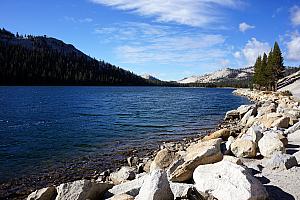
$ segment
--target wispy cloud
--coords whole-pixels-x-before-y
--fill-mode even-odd
[[[243,3],[239,0],[174,0],[170,1],[154,0],[134,0],[136,1],[128,0],[89,0],[92,2],[103,5],[112,7],[117,9],[131,12],[143,16],[154,17],[156,21],[163,22],[173,22],[186,25],[197,27],[205,27],[209,24],[214,24],[224,22],[225,17],[222,11],[224,9],[238,9],[242,7]]]
[[[163,64],[172,64],[185,66],[203,62],[218,65],[220,63],[224,63],[224,59],[228,53],[225,46],[225,37],[219,34],[205,34],[197,32],[196,28],[183,29],[166,26],[146,24],[147,23],[135,23],[129,22],[124,24],[115,24],[111,27],[97,28],[94,33],[101,34],[101,38],[106,38],[110,42],[115,44],[115,50],[116,54],[123,63],[136,64],[154,63]]]
[[[280,13],[284,10],[284,7],[278,7],[274,12],[272,16],[272,18],[278,17],[276,16]]]
[[[294,26],[296,26],[300,25],[300,7],[298,6],[294,6],[290,9],[291,17],[291,21]]]
[[[87,18],[83,18],[79,19],[73,17],[67,16],[65,16],[64,19],[66,21],[74,23],[89,23],[93,22],[93,19],[92,18],[88,18],[87,16]]]
[[[291,61],[300,61],[300,34],[297,32],[296,32],[289,35],[289,39],[286,43],[287,47],[287,59],[289,59]]]
[[[268,53],[271,49],[270,45],[266,42],[262,42],[260,41],[255,38],[250,38],[252,39],[248,41],[245,46],[242,50],[243,55],[247,61],[247,65],[249,66],[253,66],[257,57],[260,55],[261,55],[264,53],[268,54]]]
[[[77,20],[82,23],[88,23],[93,22],[93,19],[91,18],[85,18]]]
[[[242,32],[244,32],[250,29],[256,28],[255,27],[255,26],[247,24],[248,23],[243,22],[239,24],[239,30]]]

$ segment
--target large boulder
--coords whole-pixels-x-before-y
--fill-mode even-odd
[[[240,114],[241,117],[245,116],[247,112],[248,114],[249,110],[252,110],[252,114],[250,115],[255,115],[257,110],[257,106],[254,104],[250,104],[252,105],[242,105],[236,109]]]
[[[257,112],[258,117],[259,116],[262,116],[269,113],[276,112],[276,105],[273,103],[264,103],[262,106],[257,109],[258,114]]]
[[[112,184],[104,183],[98,183],[87,180],[80,180],[78,181],[71,182],[67,183],[64,183],[56,187],[57,193],[56,200],[83,200],[87,199],[92,200],[96,200],[101,199],[104,195],[105,192],[112,187]]]
[[[248,111],[252,109],[252,110],[256,108],[256,105],[254,104],[250,105],[242,105],[237,108],[237,110],[239,113],[242,118]]]
[[[54,200],[56,198],[57,194],[56,188],[52,186],[49,187],[40,189],[41,190],[37,190],[31,193],[27,198],[27,200]]]
[[[163,200],[161,199],[168,200],[173,200],[174,196],[170,187],[166,172],[162,170],[155,170],[150,173],[149,177],[147,177],[142,186],[139,192],[138,196],[136,196],[135,200]]]
[[[105,196],[109,197],[113,195],[127,194],[133,196],[137,196],[141,187],[145,180],[148,176],[149,175],[144,175],[144,176],[134,179],[134,180],[119,184],[114,186],[110,189],[108,191],[105,195]]]
[[[264,162],[265,167],[274,170],[284,170],[289,169],[293,167],[298,165],[298,163],[295,157],[295,156],[290,155],[286,154],[275,154],[269,159],[268,159],[265,161]]]
[[[176,182],[181,182],[186,181],[192,178],[193,173],[194,169],[200,165],[208,164],[217,162],[221,160],[223,156],[221,152],[220,146],[222,139],[211,139],[213,140],[205,141],[199,141],[199,142],[195,144],[190,146],[187,150],[186,156],[184,158],[184,162],[177,167],[171,174],[170,176],[170,180]]]
[[[263,200],[268,198],[268,194],[266,190],[263,185],[246,170],[246,169],[239,165],[237,165],[228,161],[222,161],[214,164],[201,165],[196,168],[193,175],[193,178],[195,182],[195,186],[198,191],[204,192],[208,192],[219,200]]]
[[[135,169],[132,167],[125,166],[121,167],[121,169],[117,171],[110,174],[110,178],[114,184],[119,184],[126,181],[131,180],[133,180],[135,177]]]
[[[275,138],[279,139],[284,145],[286,147],[288,144],[288,139],[282,134],[284,134],[283,132],[279,130],[273,130],[275,129],[264,132],[264,135],[268,135]]]
[[[255,124],[251,126],[247,131],[245,135],[245,136],[242,136],[243,139],[243,137],[247,136],[245,137],[249,137],[250,140],[250,137],[252,141],[256,143],[262,138],[264,130],[265,130],[264,127],[263,127],[259,125]]]
[[[235,110],[230,110],[232,111],[228,111],[225,116],[224,120],[226,121],[227,120],[231,120],[240,119],[240,115],[239,111]]]
[[[283,143],[278,138],[274,137],[269,134],[265,134],[258,142],[258,145],[260,153],[265,157],[272,157],[272,155],[279,152],[284,153],[285,153],[285,148]]]
[[[290,127],[289,126],[290,121],[290,117],[284,116],[274,121],[271,125],[271,127],[286,128]]]
[[[219,130],[218,130],[206,136],[201,140],[204,141],[205,141],[213,139],[222,138],[223,140],[227,140],[230,135],[230,130],[226,128],[224,128]]]
[[[249,119],[253,114],[254,109],[251,109],[242,117],[241,122],[243,125],[246,125],[248,120],[249,120]]]
[[[265,115],[264,115],[260,118],[258,119],[258,123],[259,122],[265,126],[265,127],[270,128],[271,128],[273,123],[277,120],[278,120],[283,117],[282,114],[276,113],[269,113]]]
[[[169,167],[170,164],[174,162],[174,160],[178,158],[178,155],[173,151],[171,151],[166,148],[164,149],[163,149],[158,152],[150,166],[150,171],[152,171],[158,169],[164,169],[168,167]]]
[[[241,139],[242,138],[237,138],[231,145],[231,152],[237,157],[243,157],[248,158],[255,157],[256,155],[256,143],[251,140]]]

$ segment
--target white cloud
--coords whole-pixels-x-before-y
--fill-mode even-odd
[[[237,52],[234,52],[233,56],[238,59],[241,58],[241,52],[239,51],[235,51]]]
[[[112,24],[113,28],[105,27],[97,28],[94,32],[101,35],[101,39],[105,38],[109,40],[111,44],[115,47],[116,54],[122,63],[133,64],[157,63],[158,64],[171,64],[183,66],[194,66],[202,62],[208,63],[212,63],[218,67],[223,59],[227,57],[229,53],[225,47],[225,37],[219,34],[207,34],[199,33],[197,28],[181,29],[181,27],[154,25],[143,23],[136,23],[129,22],[121,24]]]
[[[89,0],[92,2],[103,5],[112,7],[121,10],[129,11],[137,14],[143,16],[148,16],[154,17],[157,21],[164,22],[173,22],[186,25],[198,27],[204,27],[209,24],[218,23],[224,21],[224,16],[220,10],[226,8],[232,9],[236,9],[240,8],[242,4],[240,0],[170,0],[166,1],[160,0],[98,0]]]
[[[256,28],[255,27],[255,26],[247,24],[248,23],[243,22],[239,24],[239,30],[242,32],[244,32],[250,29]]]
[[[291,21],[294,26],[296,26],[300,25],[300,7],[296,6],[292,7],[290,11],[291,15]]]
[[[291,40],[287,42],[287,57],[289,60],[296,61],[300,61],[300,35],[297,33],[296,33],[292,35],[290,39],[291,39]]]
[[[82,19],[77,20],[82,23],[88,23],[93,22],[93,19],[91,18],[86,18]]]
[[[249,66],[253,66],[258,56],[263,54],[264,53],[268,53],[271,49],[270,45],[266,42],[261,42],[259,41],[255,38],[251,38],[251,41],[250,39],[242,50],[242,52],[247,62],[248,67]]]
[[[66,21],[76,23],[89,23],[93,22],[93,19],[91,18],[86,18],[78,19],[73,17],[67,16],[65,16],[64,19]]]

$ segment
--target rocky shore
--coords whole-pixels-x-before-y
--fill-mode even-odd
[[[32,192],[27,199],[32,200],[38,199],[43,200],[81,200],[85,199],[96,200],[100,199],[121,200],[127,200],[136,199],[140,200],[189,199],[193,200],[212,199],[227,200],[231,199],[235,200],[292,199],[300,199],[300,172],[299,168],[300,156],[299,150],[300,144],[300,103],[291,97],[282,92],[262,92],[245,89],[238,89],[233,93],[247,97],[254,103],[250,105],[243,105],[236,109],[227,112],[223,123],[219,125],[219,129],[202,138],[196,138],[184,141],[162,144],[161,148],[146,158],[128,157],[126,166],[123,166],[115,171],[107,170],[89,180],[81,180],[55,185]]]

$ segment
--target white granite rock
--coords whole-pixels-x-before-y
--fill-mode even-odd
[[[279,152],[284,153],[285,153],[285,148],[283,143],[279,139],[268,134],[266,134],[258,141],[258,145],[260,153],[265,157],[272,157],[272,155]]]
[[[150,173],[149,177],[147,177],[142,186],[140,190],[138,195],[136,196],[135,200],[173,200],[174,196],[170,187],[166,172],[162,170],[155,170]]]
[[[201,165],[194,170],[193,178],[195,182],[195,186],[198,191],[203,192],[208,192],[219,200],[264,200],[268,198],[268,194],[266,190],[262,184],[240,165],[237,165],[228,161],[223,161],[213,164]]]
[[[112,187],[112,185],[107,183],[98,183],[87,180],[80,180],[76,181],[67,183],[64,183],[56,187],[57,193],[56,200],[83,200],[87,199],[92,200],[96,200],[101,199],[104,194],[108,189]]]
[[[266,166],[264,167],[274,170],[286,170],[298,165],[298,163],[295,157],[295,156],[290,155],[286,154],[275,154],[269,159],[265,160],[263,164]]]
[[[121,169],[117,171],[110,174],[110,178],[113,182],[114,184],[118,184],[129,180],[133,180],[135,177],[135,169],[132,167],[125,166],[121,167]]]
[[[37,190],[31,193],[27,198],[27,200],[51,200],[55,199],[56,195],[57,197],[57,192],[55,187],[51,186],[52,187],[43,188],[39,190]]]

